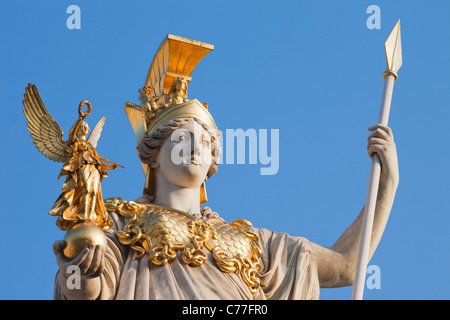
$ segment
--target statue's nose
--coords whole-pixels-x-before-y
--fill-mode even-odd
[[[192,137],[191,138],[191,154],[192,156],[196,155],[200,155],[201,151],[201,142],[194,136]]]

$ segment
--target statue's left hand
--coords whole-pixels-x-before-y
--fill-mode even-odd
[[[389,127],[378,124],[367,129],[373,132],[369,135],[367,148],[369,156],[372,158],[373,154],[376,153],[380,159],[381,163],[381,169],[380,182],[383,183],[391,182],[397,185],[399,180],[399,174],[397,154],[394,138],[392,131]]]
[[[65,298],[69,300],[93,300],[97,299],[101,291],[100,276],[103,271],[104,261],[104,255],[100,247],[93,245],[85,249],[77,256],[73,259],[70,259],[65,256],[63,251],[67,244],[63,239],[59,241],[55,241],[53,245],[53,250],[55,254],[60,271],[58,277],[58,284]],[[72,281],[68,281],[78,267],[80,278],[79,287],[74,288],[68,284]],[[76,289],[83,289],[81,290],[74,290]]]
[[[63,251],[67,243],[63,240],[59,241],[55,241],[53,245],[53,250],[57,259],[57,263],[60,268],[61,272],[66,272],[70,266],[75,266],[79,268],[81,275],[90,278],[98,277],[103,271],[104,267],[104,253],[103,253],[100,245],[92,245],[82,251],[78,256],[71,260],[65,256]]]

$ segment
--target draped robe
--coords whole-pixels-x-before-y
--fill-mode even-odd
[[[260,285],[256,293],[252,294],[240,276],[234,273],[223,272],[217,267],[211,253],[205,249],[207,260],[200,266],[189,266],[181,260],[181,251],[177,251],[177,257],[164,266],[153,265],[144,257],[132,260],[138,253],[127,246],[121,245],[115,234],[116,229],[122,229],[124,225],[123,217],[114,212],[109,212],[114,226],[105,232],[108,242],[108,246],[105,256],[105,265],[104,272],[100,275],[101,281],[101,290],[98,299],[137,300],[153,299],[170,300],[264,300],[268,299],[283,300],[319,299],[319,283],[315,255],[309,241],[305,238],[291,236],[285,233],[273,231],[263,228],[252,228],[258,236],[258,245],[262,252],[260,259]],[[59,282],[56,278],[54,295],[54,299],[65,299],[63,292],[59,286]],[[199,217],[207,221],[208,217],[204,216]]]

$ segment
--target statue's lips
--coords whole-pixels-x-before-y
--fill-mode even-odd
[[[187,166],[192,165],[196,166],[200,166],[201,165],[201,161],[200,161],[196,158],[191,158],[190,160],[186,159],[183,160],[181,164]]]

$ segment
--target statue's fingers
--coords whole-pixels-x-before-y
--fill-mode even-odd
[[[382,161],[385,157],[384,156],[387,149],[386,145],[384,144],[371,144],[367,149],[369,157],[372,158],[373,156],[373,154],[377,154],[380,158]]]
[[[87,251],[79,265],[80,271],[83,273],[81,274],[86,274],[90,267],[94,256],[95,250],[95,246],[93,245],[91,245],[83,251]]]
[[[68,261],[68,260],[63,253],[64,249],[67,245],[66,241],[62,240],[58,240],[54,242],[52,247],[54,254],[55,254],[58,266],[63,267]]]
[[[94,277],[98,277],[103,273],[104,269],[104,259],[103,261],[104,256],[102,253],[102,258],[100,262],[100,264],[97,269],[95,273],[91,276]]]
[[[371,145],[384,145],[388,143],[385,139],[374,137],[369,137],[368,140],[367,149],[369,149]]]
[[[380,138],[386,141],[393,141],[393,139],[385,130],[378,128],[372,132],[368,137],[368,140],[372,138]]]
[[[93,252],[92,259],[89,266],[85,272],[85,275],[88,276],[92,276],[97,270],[99,266],[99,257],[98,257],[100,253],[97,245],[93,248]]]
[[[64,248],[67,246],[67,242],[64,240],[58,240],[53,243],[53,247],[52,248],[55,255],[59,255],[63,253]]]
[[[85,248],[81,253],[70,261],[70,265],[74,265],[75,266],[80,267],[80,265],[82,265],[84,261],[89,254],[89,249],[87,248]]]
[[[389,137],[393,139],[394,138],[393,136],[392,129],[389,127],[381,124],[377,124],[368,128],[369,131],[376,131],[378,129],[385,132]]]
[[[102,247],[98,244],[95,249],[95,253],[90,267],[87,273],[87,275],[95,277],[99,275],[100,275],[103,270],[102,266],[103,264],[104,255],[102,251]]]
[[[85,112],[81,112],[79,115],[79,116],[83,121],[87,116],[87,114]]]

